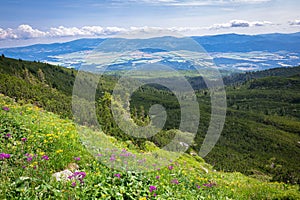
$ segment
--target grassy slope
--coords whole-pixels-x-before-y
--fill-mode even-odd
[[[271,73],[271,75],[280,76],[254,80],[243,85],[227,88],[228,104],[229,105],[225,127],[221,137],[216,147],[205,159],[219,170],[239,171],[248,174],[264,179],[268,179],[268,175],[274,176],[276,180],[292,181],[295,182],[299,181],[299,166],[296,159],[299,155],[299,146],[296,141],[299,141],[299,97],[299,77],[280,78],[292,75],[299,72],[299,68],[276,69],[263,72],[261,76],[258,72],[254,73],[256,77],[265,76]],[[72,76],[77,74],[71,70],[41,63],[23,61],[6,58],[0,58],[0,92],[17,99],[24,99],[29,102],[39,105],[48,110],[66,117],[72,117],[71,110],[71,87],[70,82],[74,81],[74,76]],[[205,132],[210,110],[208,96],[201,92],[198,94],[200,103],[201,115],[198,143],[201,144],[202,136]],[[176,116],[176,106],[172,99],[167,99],[166,105],[171,107],[171,115],[167,115],[175,118],[174,120],[170,119],[169,124],[170,128],[175,127],[178,122]],[[163,96],[168,96],[164,90],[162,94],[152,93],[153,90],[146,94],[142,94],[143,103],[147,103],[143,97],[152,98],[151,102],[157,102],[157,96],[161,101]],[[106,76],[105,81],[101,82],[103,90],[110,91],[113,87],[116,78]],[[40,68],[43,72],[45,80],[41,81],[37,72]],[[271,169],[267,166],[272,166],[273,162],[277,168]],[[30,72],[26,76],[25,69]]]
[[[9,153],[11,157],[0,161],[1,168],[0,199],[13,199],[17,196],[21,199],[89,199],[97,198],[106,199],[143,199],[147,196],[152,199],[300,199],[299,187],[280,183],[270,183],[247,177],[239,173],[214,172],[201,158],[185,154],[178,161],[168,164],[174,166],[172,170],[165,168],[149,173],[138,173],[117,171],[100,164],[82,145],[78,130],[85,131],[85,135],[100,137],[100,141],[108,139],[126,151],[137,155],[138,150],[124,142],[118,141],[111,137],[107,137],[103,133],[95,132],[85,127],[77,127],[69,120],[63,120],[58,116],[40,109],[35,106],[29,105],[20,106],[11,99],[0,95],[0,106],[10,110],[1,109],[0,114],[1,141],[0,152]],[[78,162],[81,171],[87,172],[82,186],[78,181],[75,187],[71,186],[71,182],[61,183],[54,181],[51,177],[51,173],[64,169],[67,164],[73,162]],[[32,162],[27,160],[26,153],[32,154],[33,158]],[[151,184],[158,189],[153,192],[148,191]],[[211,188],[202,184],[215,183]],[[43,155],[48,155],[49,160],[42,160]],[[80,161],[75,161],[73,157],[81,157]],[[174,179],[178,180],[179,184],[171,183]],[[205,174],[203,167],[207,168],[209,172]],[[118,173],[120,174],[120,178],[113,176]],[[4,137],[10,132],[11,137]],[[21,138],[28,138],[24,143]],[[158,194],[155,198],[152,193]]]

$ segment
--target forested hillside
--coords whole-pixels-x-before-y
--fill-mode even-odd
[[[300,122],[299,118],[300,102],[300,84],[299,67],[291,68],[272,69],[267,71],[236,75],[224,78],[225,83],[230,85],[226,87],[228,108],[225,126],[220,139],[213,151],[204,159],[216,169],[227,171],[238,171],[264,180],[281,181],[292,183],[299,183],[299,174],[300,168],[296,158],[300,156]],[[0,92],[12,98],[21,103],[30,102],[47,110],[58,114],[62,117],[72,119],[71,105],[73,85],[77,72],[73,70],[42,63],[10,59],[3,56],[0,59]],[[148,123],[148,112],[151,105],[159,103],[165,106],[168,114],[168,118],[163,130],[149,140],[159,146],[164,146],[177,133],[172,130],[178,126],[180,119],[180,107],[174,95],[166,89],[154,87],[147,85],[136,91],[131,98],[132,117],[137,124],[144,125]],[[106,76],[101,79],[96,96],[96,105],[98,113],[98,118],[104,132],[121,140],[130,140],[141,149],[145,148],[145,139],[136,139],[125,135],[117,126],[113,119],[110,109],[111,93],[117,80],[115,76]],[[206,89],[198,90],[197,95],[201,113],[201,118],[198,133],[195,140],[195,145],[189,149],[189,152],[199,151],[207,130],[210,114],[210,94]],[[197,83],[191,79],[193,86]]]

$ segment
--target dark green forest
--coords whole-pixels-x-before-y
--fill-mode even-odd
[[[234,74],[223,78],[226,85],[227,105],[227,115],[224,130],[216,146],[204,159],[218,170],[229,171],[237,171],[263,180],[280,181],[296,184],[300,182],[300,167],[297,159],[300,154],[300,67],[280,68],[257,72],[252,72],[241,74]],[[72,118],[72,99],[73,85],[78,72],[74,70],[38,62],[32,62],[7,58],[3,54],[0,58],[0,93],[13,98],[20,103],[31,103],[58,114],[63,118]],[[132,118],[138,125],[146,125],[149,121],[149,109],[151,105],[160,104],[164,106],[168,114],[168,118],[163,130],[149,139],[158,146],[164,146],[177,133],[173,130],[179,127],[180,115],[180,106],[174,94],[165,88],[149,85],[145,85],[137,90],[131,97],[130,105]],[[122,140],[132,140],[135,145],[142,149],[146,140],[133,138],[124,134],[118,127],[114,121],[110,110],[111,96],[114,86],[119,76],[107,76],[102,76],[98,86],[95,99],[98,119],[103,131]],[[201,117],[198,131],[194,145],[190,147],[189,152],[197,152],[200,148],[207,130],[210,117],[210,92],[206,89],[201,77],[192,77],[188,79],[196,91]],[[87,73],[81,80],[89,79],[95,75]]]

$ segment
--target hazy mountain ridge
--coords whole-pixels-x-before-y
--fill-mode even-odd
[[[248,71],[261,70],[279,67],[296,66],[300,64],[300,33],[286,34],[276,34],[250,35],[229,34],[210,36],[195,36],[191,38],[201,45],[208,54],[213,60],[219,69],[230,71]],[[25,47],[21,47],[0,49],[0,53],[2,53],[9,57],[20,58],[26,60],[48,62],[48,63],[60,65],[65,67],[78,68],[86,62],[86,57],[106,39],[80,39],[64,43],[44,44],[39,44]],[[132,58],[130,61],[122,63],[111,63],[113,70],[128,70],[135,66],[135,61],[140,61]],[[176,62],[168,62],[172,57],[160,60],[161,63],[167,63],[179,68],[181,70],[188,70],[192,68],[187,64]],[[163,50],[156,49],[138,48],[141,53],[154,54],[164,54]],[[167,36],[162,38],[157,38],[141,41],[149,44],[153,40],[161,39],[161,41],[169,40]],[[154,58],[147,60],[143,62],[155,62]],[[111,40],[121,40],[117,38]]]

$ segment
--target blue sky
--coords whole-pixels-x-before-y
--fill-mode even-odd
[[[300,31],[300,1],[296,0],[131,0],[127,1],[119,0],[88,0],[84,1],[76,0],[53,0],[49,1],[35,0],[2,0],[0,8],[0,47],[15,46],[26,44],[69,40],[74,38],[89,37],[105,37],[134,30],[146,31],[156,29],[167,29],[170,31],[179,31],[180,34],[187,35],[208,35],[226,33],[257,34],[262,33],[271,33],[275,32],[288,33]]]

